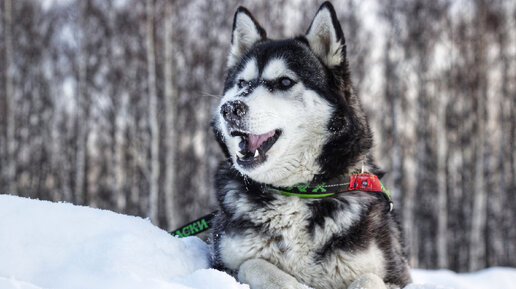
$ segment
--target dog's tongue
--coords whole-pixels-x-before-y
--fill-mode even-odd
[[[274,130],[264,134],[258,135],[249,134],[248,143],[248,151],[253,152],[255,152],[257,148],[259,148],[264,142],[275,134],[275,132]]]

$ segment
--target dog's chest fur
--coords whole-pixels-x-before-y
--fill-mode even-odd
[[[379,227],[386,224],[382,221],[383,208],[378,199],[365,193],[342,195],[336,198],[314,199],[305,199],[283,195],[251,184],[247,186],[238,180],[230,178],[218,183],[219,199],[222,210],[216,220],[214,243],[214,265],[236,273],[243,262],[252,258],[260,258],[266,260],[295,277],[300,281],[314,288],[345,288],[359,276],[365,273],[374,273],[385,280],[391,260],[387,261],[388,255],[377,240],[378,234],[388,236]]]

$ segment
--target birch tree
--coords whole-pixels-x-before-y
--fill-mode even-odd
[[[446,113],[449,101],[452,96],[449,87],[450,83],[449,80],[439,80],[436,81],[437,105],[437,113],[436,118],[437,122],[435,135],[437,139],[437,204],[436,208],[437,220],[436,251],[437,255],[437,265],[441,268],[448,268],[448,199],[447,162],[448,148],[446,118]],[[453,41],[445,31],[451,30],[450,23],[447,16],[443,22],[445,27],[442,34],[444,34],[443,41]],[[444,4],[446,5],[441,6],[441,14],[447,15],[449,3]],[[449,67],[445,67],[443,71],[439,71],[436,73],[449,73]],[[455,52],[452,47],[451,54]]]
[[[86,15],[89,3],[89,1],[80,1],[76,4],[79,6],[79,13],[80,43],[79,45],[80,49],[77,55],[78,67],[77,93],[76,95],[78,104],[79,104],[77,117],[75,121],[75,125],[77,130],[76,149],[75,171],[74,184],[74,192],[75,202],[78,204],[84,204],[85,195],[84,188],[85,184],[86,156],[86,145],[89,133],[89,125],[88,120],[90,104],[87,93],[87,60],[88,56],[87,43],[87,38]]]
[[[509,120],[511,105],[507,97],[511,95],[509,84],[509,75],[508,70],[512,61],[507,52],[508,28],[506,11],[502,4],[497,2],[492,9],[493,17],[499,21],[492,21],[491,27],[493,36],[492,45],[497,46],[497,54],[490,60],[493,74],[500,73],[500,84],[489,90],[488,95],[491,105],[487,105],[489,120],[485,130],[491,134],[486,139],[492,153],[489,159],[489,172],[498,170],[497,174],[487,174],[486,188],[490,188],[487,195],[485,241],[490,246],[486,246],[486,267],[507,262],[507,255],[503,254],[504,248],[504,234],[511,230],[512,225],[508,225],[505,218],[506,211],[504,207],[508,200],[504,192],[509,192],[511,181],[510,176],[511,172],[510,163],[506,161],[512,145],[510,141],[511,132],[507,129],[511,128]],[[501,124],[501,129],[497,129],[498,124]]]
[[[159,158],[159,140],[158,105],[158,101],[156,89],[156,68],[155,59],[154,36],[154,7],[153,0],[146,0],[146,40],[147,70],[148,94],[149,98],[148,113],[150,144],[150,170],[149,191],[148,208],[147,215],[153,223],[157,224],[158,219],[159,185],[160,163]]]
[[[448,238],[447,239],[448,231],[447,185],[447,176],[446,171],[447,159],[446,122],[446,113],[447,101],[450,95],[446,93],[440,93],[438,97],[438,104],[437,119],[438,121],[436,134],[437,140],[437,203],[437,242],[436,246],[437,258],[437,265],[441,268],[448,268],[448,252],[447,248]]]
[[[173,29],[172,1],[166,1],[165,5],[164,40],[164,93],[165,115],[165,122],[166,138],[165,136],[166,156],[164,190],[166,205],[166,211],[168,227],[172,229],[180,225],[180,215],[179,208],[175,207],[175,202],[178,198],[176,185],[176,150],[177,136],[175,124],[176,121],[177,91],[174,84],[174,67],[172,33]]]
[[[5,27],[4,25],[5,48],[5,73],[6,121],[6,147],[7,145],[6,156],[7,162],[6,166],[7,192],[10,194],[16,194],[16,159],[15,157],[16,149],[15,128],[16,130],[15,119],[15,113],[16,109],[14,92],[13,87],[13,79],[12,79],[14,70],[13,63],[13,38],[12,31],[13,27],[12,14],[12,4],[11,0],[4,0],[4,19]]]
[[[492,223],[487,226],[494,232],[493,243],[493,251],[489,258],[489,265],[500,264],[510,264],[516,252],[516,245],[512,240],[516,240],[516,229],[514,225],[514,221],[516,214],[514,209],[508,209],[509,204],[514,204],[516,192],[516,88],[515,84],[516,75],[509,72],[516,64],[516,60],[513,54],[508,51],[511,46],[511,34],[514,41],[516,35],[513,26],[516,21],[516,13],[512,13],[512,22],[511,19],[511,11],[501,4],[499,10],[503,17],[506,21],[501,20],[502,25],[498,31],[497,40],[500,51],[500,59],[502,72],[501,101],[499,108],[501,112],[500,119],[502,129],[497,142],[499,148],[497,157],[499,166],[495,167],[501,180],[497,180],[501,187],[499,191],[494,197],[497,200],[491,200],[488,204],[492,205],[492,211],[497,213],[497,218],[488,218]]]
[[[475,30],[475,39],[474,54],[475,70],[473,73],[473,82],[476,87],[475,91],[476,107],[476,132],[477,140],[475,143],[474,185],[472,190],[473,196],[473,205],[472,224],[470,238],[469,270],[474,271],[483,267],[482,261],[485,257],[484,234],[486,215],[485,217],[486,201],[486,191],[484,169],[486,164],[485,155],[486,142],[485,137],[487,132],[485,131],[486,113],[487,82],[486,75],[487,71],[486,58],[486,31],[485,27],[486,23],[486,3],[482,0],[476,1],[477,18],[480,20]]]

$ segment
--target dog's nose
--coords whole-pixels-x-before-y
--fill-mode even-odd
[[[222,105],[221,109],[221,113],[223,117],[227,122],[231,124],[235,124],[244,117],[248,109],[248,106],[243,102],[238,100],[236,101],[229,101]]]

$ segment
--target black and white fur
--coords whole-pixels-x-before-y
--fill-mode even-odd
[[[305,35],[285,40],[269,40],[265,31],[245,8],[240,7],[235,14],[228,70],[223,96],[213,121],[214,132],[227,158],[220,166],[216,178],[216,190],[220,210],[214,221],[215,226],[212,238],[214,267],[228,271],[255,289],[267,288],[380,288],[404,286],[411,281],[407,264],[403,256],[400,233],[392,213],[385,209],[385,201],[369,193],[356,191],[324,198],[310,199],[281,195],[268,186],[288,186],[300,183],[330,182],[352,171],[366,170],[371,173],[380,174],[369,152],[372,146],[372,135],[359,101],[352,88],[346,55],[344,36],[332,5],[327,1],[319,9]],[[264,144],[258,149],[252,149],[250,141],[246,142],[250,135],[273,136],[272,146]]]

